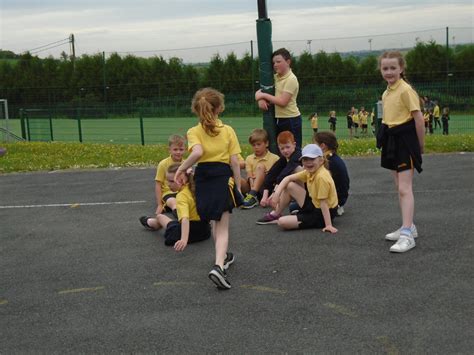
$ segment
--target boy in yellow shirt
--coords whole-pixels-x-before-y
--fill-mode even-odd
[[[168,147],[170,156],[160,161],[158,165],[155,180],[155,194],[157,206],[155,213],[155,215],[159,215],[166,211],[171,212],[176,216],[176,196],[177,192],[172,190],[169,183],[173,183],[173,177],[171,180],[167,179],[167,171],[170,166],[176,163],[181,163],[183,160],[183,155],[185,151],[185,141],[184,137],[177,135],[171,135],[168,140]],[[154,222],[152,221],[150,225],[143,224],[143,216],[139,219],[145,227],[150,227]]]
[[[245,167],[247,174],[247,179],[242,186],[242,190],[249,190],[241,207],[243,209],[250,209],[258,205],[262,195],[262,189],[265,178],[266,175],[275,162],[279,160],[279,156],[270,152],[268,149],[269,142],[268,133],[263,129],[254,129],[249,138],[249,142],[252,147],[253,153],[246,158],[245,163]],[[244,187],[244,185],[248,185],[248,187]]]

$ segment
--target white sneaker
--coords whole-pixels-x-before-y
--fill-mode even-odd
[[[342,216],[344,214],[344,210],[343,206],[339,206],[338,204],[337,210],[337,214],[338,216]]]
[[[390,251],[390,252],[403,253],[415,247],[416,245],[414,238],[410,236],[401,235],[398,240],[395,244],[391,246]]]
[[[392,241],[397,241],[400,237],[401,228],[389,234],[388,233],[385,237],[385,240]],[[417,230],[415,225],[413,224],[411,228],[411,234],[413,238],[417,238],[418,236]]]

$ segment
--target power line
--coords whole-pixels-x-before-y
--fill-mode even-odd
[[[24,52],[30,52],[30,53],[39,49],[46,47],[48,47],[55,44],[62,42],[61,45],[66,43],[70,41],[70,39],[69,37],[58,41],[57,41],[44,45],[34,48],[31,49]]]

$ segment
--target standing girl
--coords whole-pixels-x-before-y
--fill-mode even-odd
[[[208,275],[219,289],[230,289],[231,285],[227,278],[226,269],[233,257],[232,253],[227,253],[229,237],[229,215],[236,206],[236,200],[230,185],[236,187],[236,193],[240,194],[240,169],[238,157],[241,151],[236,135],[232,127],[223,124],[218,115],[224,111],[224,95],[215,89],[205,88],[197,91],[192,100],[192,112],[199,117],[199,124],[189,129],[187,133],[189,156],[178,169],[175,176],[175,180],[179,185],[185,182],[185,171],[194,164],[198,163],[194,173],[195,183],[195,191],[197,210],[201,220],[213,221],[213,235],[215,243],[215,264]]]
[[[391,252],[403,253],[415,247],[415,239],[418,231],[413,223],[414,209],[414,197],[412,188],[413,182],[414,168],[421,172],[422,155],[424,143],[424,120],[420,108],[420,101],[416,92],[405,80],[404,74],[405,68],[405,62],[400,52],[396,51],[389,51],[382,54],[379,60],[380,71],[388,86],[382,97],[383,105],[383,115],[382,126],[378,133],[377,140],[377,147],[382,148],[381,161],[382,167],[392,170],[396,186],[398,190],[399,201],[402,217],[402,225],[400,229],[386,235],[384,239],[397,242],[390,248]]]

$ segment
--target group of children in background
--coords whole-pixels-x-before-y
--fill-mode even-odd
[[[450,118],[449,113],[449,108],[443,106],[441,118],[440,115],[440,107],[437,100],[431,101],[429,97],[425,96],[424,95],[423,99],[423,116],[424,120],[425,134],[434,134],[434,130],[441,127],[442,123],[442,135],[449,135],[449,122]]]
[[[211,88],[199,89],[192,99],[192,110],[199,119],[199,123],[187,131],[189,157],[184,160],[185,142],[183,137],[171,136],[169,142],[170,156],[159,163],[156,176],[156,217],[140,217],[141,224],[148,229],[164,228],[165,244],[174,246],[175,251],[183,251],[188,244],[213,237],[215,246],[215,262],[208,276],[220,290],[232,288],[226,271],[236,258],[228,251],[229,235],[229,219],[233,208],[251,209],[259,205],[272,208],[257,220],[257,224],[277,224],[283,229],[321,228],[324,232],[337,233],[337,228],[333,225],[334,219],[344,213],[344,206],[348,198],[350,181],[345,163],[337,154],[338,143],[334,132],[317,132],[317,119],[312,143],[302,147],[301,115],[297,106],[298,82],[290,67],[291,60],[287,49],[278,49],[272,56],[275,73],[275,95],[257,91],[254,96],[262,111],[275,104],[279,156],[270,152],[268,133],[262,129],[253,130],[248,140],[254,152],[246,158],[244,164],[236,134],[230,126],[223,124],[219,117],[224,109],[224,95]],[[389,251],[400,253],[413,249],[418,233],[413,223],[414,205],[412,186],[414,168],[421,172],[421,158],[424,142],[424,125],[418,95],[404,79],[405,62],[400,52],[385,52],[379,62],[381,74],[388,84],[383,97],[383,123],[377,137],[377,144],[381,151],[381,166],[392,171],[398,192],[402,219],[402,227],[385,236],[385,240],[396,241]],[[366,111],[363,107],[358,114],[353,107],[348,115],[348,128],[366,132],[368,124]],[[331,129],[335,130],[336,116],[333,110],[330,116]],[[164,215],[165,210],[175,215],[177,221]],[[241,167],[247,172],[245,178],[241,178]],[[290,214],[282,215],[288,207]]]

